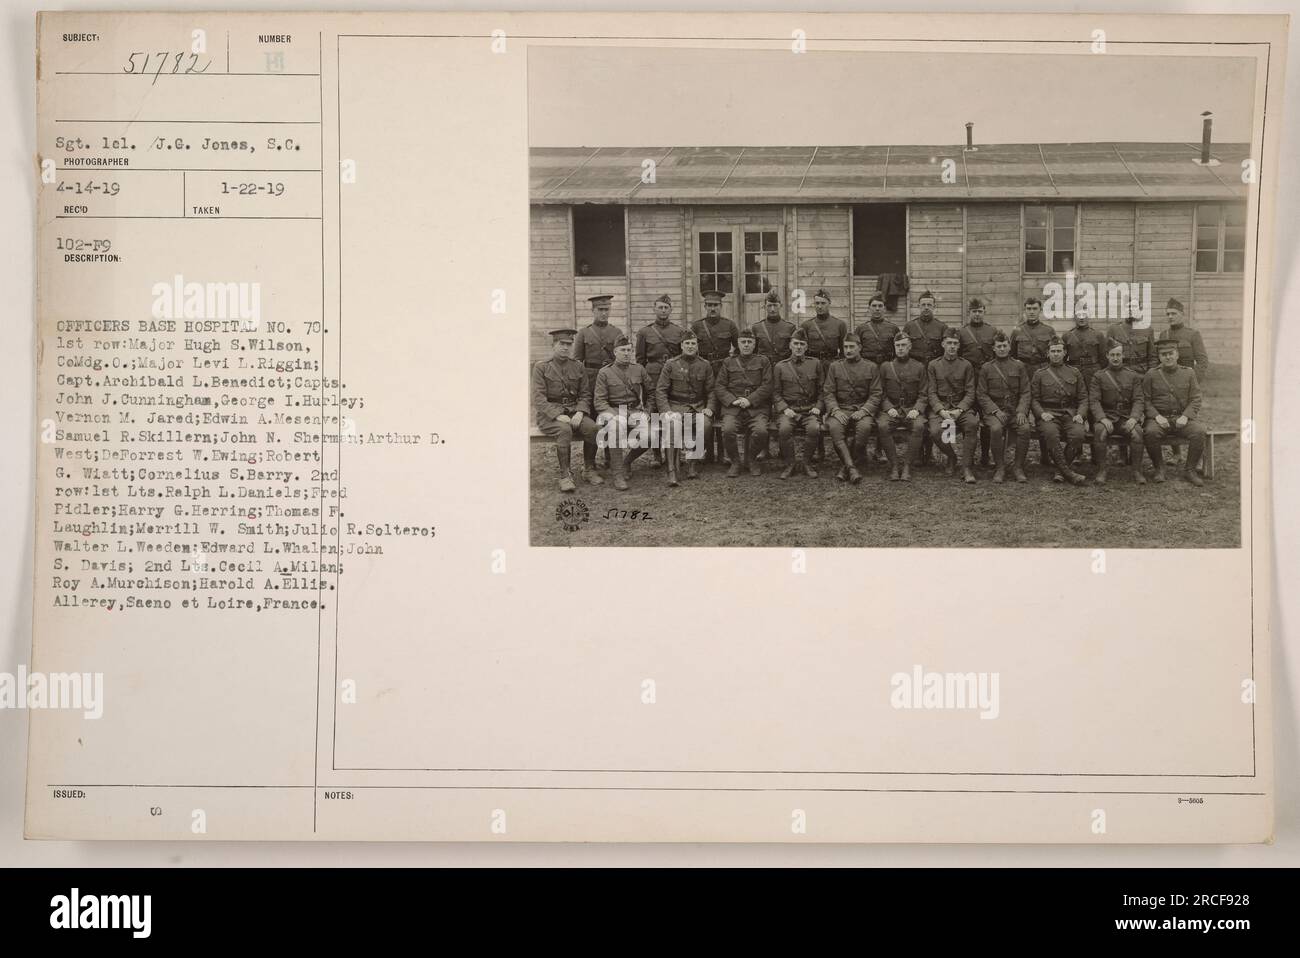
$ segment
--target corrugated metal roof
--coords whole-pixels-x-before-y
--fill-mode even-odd
[[[1200,143],[1114,143],[984,144],[969,153],[957,146],[681,147],[534,148],[530,152],[530,196],[533,203],[582,203],[673,204],[855,202],[919,199],[1066,199],[1203,200],[1245,199],[1247,189],[1241,181],[1241,162],[1249,155],[1248,144],[1216,144],[1211,153],[1220,165],[1199,165]],[[655,160],[655,183],[642,183],[643,162]],[[944,160],[953,160],[956,182],[944,183],[942,178]]]

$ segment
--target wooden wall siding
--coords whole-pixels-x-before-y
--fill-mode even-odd
[[[1152,321],[1158,329],[1163,327],[1163,308],[1168,299],[1174,296],[1190,309],[1193,263],[1192,243],[1193,205],[1180,203],[1146,203],[1137,205],[1137,248],[1134,280],[1140,283],[1151,282]]]
[[[795,273],[787,285],[804,290],[806,303],[805,319],[814,315],[812,300],[818,288],[825,288],[831,298],[831,313],[847,320],[850,315],[851,254],[850,247],[850,208],[846,206],[799,206],[797,213],[797,257]]]
[[[630,305],[632,330],[637,330],[654,320],[654,300],[665,293],[672,299],[674,307],[673,318],[680,323],[688,306],[682,296],[687,251],[682,244],[684,212],[680,207],[635,207],[628,207],[628,259],[631,267],[630,274],[631,301]]]
[[[856,329],[860,324],[868,321],[869,315],[869,299],[877,290],[878,277],[874,274],[870,276],[852,276],[853,296],[852,326]],[[898,317],[902,317],[904,310],[904,305],[900,299],[898,311],[893,314],[885,313],[890,321],[898,324]]]
[[[1194,305],[1189,307],[1192,311],[1190,323],[1201,332],[1212,364],[1239,365],[1242,361],[1242,348],[1245,324],[1250,320],[1244,316],[1244,297],[1243,273],[1229,274],[1197,274],[1194,279]],[[1165,329],[1167,325],[1162,312],[1152,318],[1158,331]]]
[[[1079,279],[1093,283],[1127,283],[1133,281],[1135,205],[1131,203],[1083,203],[1081,209],[1078,245]]]
[[[961,206],[913,203],[909,207],[909,243],[910,307],[914,313],[917,297],[928,288],[936,297],[936,316],[950,325],[960,324],[964,314],[962,299],[963,253],[963,215]]]
[[[530,358],[534,361],[545,358],[553,352],[547,330],[572,326],[574,319],[574,281],[569,230],[569,208],[561,206],[531,206],[530,211],[530,292],[529,313],[530,335]]]
[[[967,205],[966,254],[966,283],[961,305],[961,321],[965,322],[966,302],[972,297],[980,297],[986,304],[986,321],[1009,331],[1020,321],[1023,298],[1020,288],[1020,259],[1021,255],[1020,206],[1015,203],[980,203]]]
[[[580,329],[592,323],[592,306],[586,299],[591,296],[603,294],[612,294],[614,298],[611,302],[610,323],[620,330],[629,331],[628,318],[627,285],[624,277],[588,277],[574,277],[575,299],[574,308],[577,319],[576,328]]]

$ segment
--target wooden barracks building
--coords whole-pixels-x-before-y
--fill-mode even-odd
[[[778,289],[787,318],[797,322],[812,315],[812,293],[823,286],[832,296],[832,312],[855,327],[867,318],[869,297],[882,285],[900,295],[890,319],[901,325],[923,289],[937,295],[937,316],[951,326],[964,322],[964,302],[976,295],[987,303],[987,321],[1007,329],[1019,322],[1022,301],[1073,270],[1076,283],[1151,283],[1152,325],[1164,328],[1164,304],[1172,296],[1185,303],[1189,323],[1202,332],[1212,364],[1240,364],[1246,228],[1245,144],[1099,142],[952,146],[538,148],[531,150],[531,360],[550,355],[549,328],[590,324],[589,295],[613,293],[611,323],[632,333],[654,319],[654,298],[668,293],[679,325],[703,317],[701,292],[716,289],[725,295],[723,314],[745,325],[758,321],[767,290]],[[803,289],[808,302],[804,316],[787,315],[792,290]]]

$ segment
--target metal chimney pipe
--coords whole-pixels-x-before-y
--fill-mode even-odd
[[[973,122],[968,122],[965,124],[966,132],[966,148],[968,151],[973,149]]]
[[[1212,135],[1212,111],[1206,111],[1201,114],[1203,118],[1203,128],[1202,145],[1200,161],[1203,165],[1209,165],[1211,157],[1210,155]]]

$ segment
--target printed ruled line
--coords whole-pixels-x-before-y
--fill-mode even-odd
[[[719,787],[669,786],[556,786],[478,785],[270,785],[152,784],[93,784],[77,783],[48,785],[47,788],[95,788],[262,789],[285,790],[293,789],[338,790],[432,790],[591,791],[754,792],[836,792],[859,793],[1088,795],[1153,795],[1263,797],[1269,793],[1255,791],[1140,790],[996,789],[934,789],[916,788],[729,786]]]
[[[321,220],[320,216],[220,216],[210,216],[206,215],[193,217],[169,215],[78,215],[58,214],[55,219],[73,219],[84,220],[117,219],[155,220],[187,219],[219,221],[220,220],[299,220],[310,221]]]
[[[283,76],[306,77],[318,77],[320,73],[282,72],[246,72],[204,73],[193,72],[193,73],[160,74],[162,78],[187,76],[200,77],[227,77],[231,76],[248,77],[274,77]],[[55,75],[72,76],[143,76],[139,73],[133,74],[123,71],[55,71]]]

